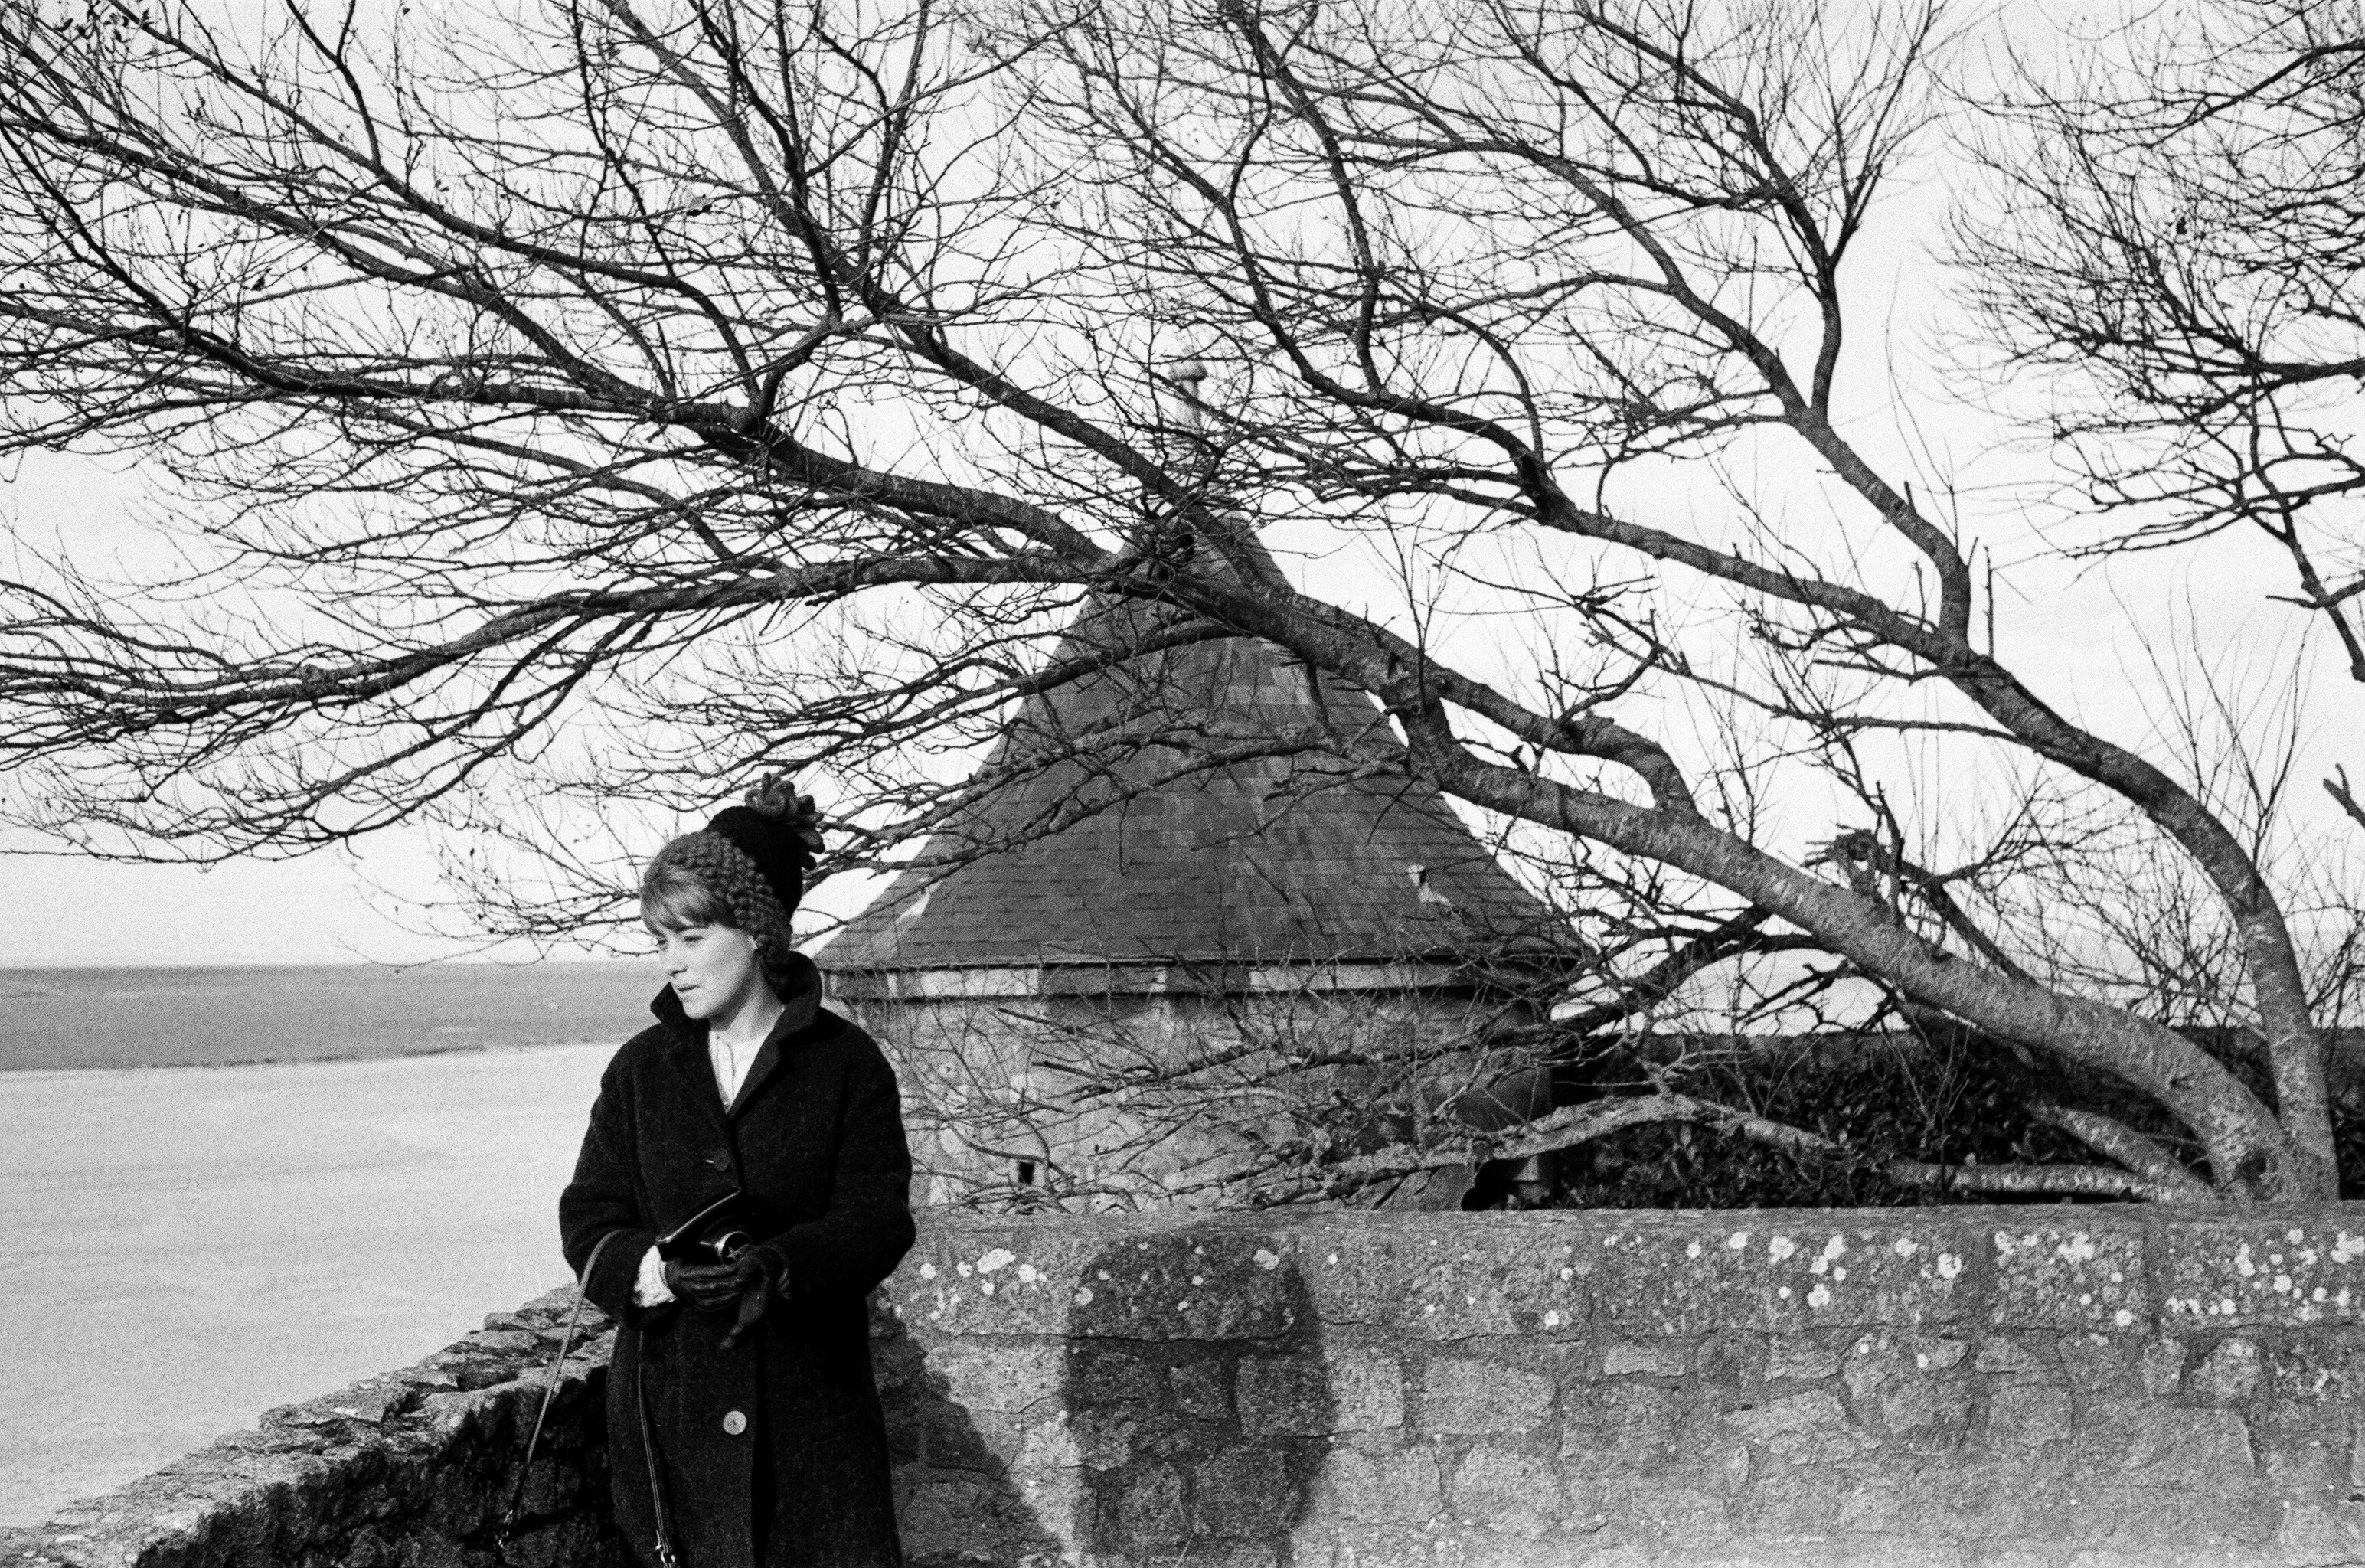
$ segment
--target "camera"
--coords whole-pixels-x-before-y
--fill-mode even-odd
[[[690,1260],[699,1262],[730,1263],[742,1251],[754,1244],[754,1238],[743,1230],[730,1226],[714,1235],[698,1237],[690,1241],[685,1256]]]
[[[656,1249],[661,1260],[701,1265],[731,1262],[757,1239],[746,1227],[752,1217],[744,1194],[735,1190],[704,1206],[657,1238]]]

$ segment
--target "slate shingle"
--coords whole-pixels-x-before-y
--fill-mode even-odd
[[[842,972],[1104,961],[1263,963],[1470,958],[1564,942],[1565,924],[1514,879],[1431,789],[1405,771],[1402,749],[1368,693],[1315,672],[1270,643],[1234,635],[1137,655],[1026,701],[974,782],[986,787],[979,802],[928,842],[911,868],[814,954],[826,969]],[[1086,609],[1054,658],[1121,654],[1175,628],[1161,613],[1105,598]]]

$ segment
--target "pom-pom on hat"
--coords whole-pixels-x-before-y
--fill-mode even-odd
[[[728,906],[731,924],[751,935],[775,959],[786,956],[792,945],[789,920],[801,901],[805,873],[813,866],[824,845],[817,805],[810,796],[800,794],[785,773],[768,776],[747,796],[745,803],[718,812],[704,829],[672,839],[651,861],[644,878],[644,892],[672,868],[689,872]]]
[[[768,775],[747,796],[745,804],[724,809],[711,819],[705,832],[723,838],[750,860],[787,910],[791,913],[801,899],[804,873],[813,868],[824,846],[817,806],[811,796],[799,794],[787,774]]]

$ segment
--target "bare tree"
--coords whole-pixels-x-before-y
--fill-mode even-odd
[[[2154,14],[2042,62],[2019,62],[2011,95],[1981,107],[1969,146],[1989,177],[1989,198],[1961,215],[1956,247],[2002,384],[2046,409],[2041,434],[2074,469],[2079,490],[2072,549],[2088,555],[2174,548],[2230,531],[2249,535],[2288,561],[2292,601],[2336,636],[2352,679],[2365,682],[2365,554],[2357,520],[2365,471],[2353,449],[2365,364],[2365,323],[2358,298],[2365,226],[2357,195],[2365,179],[2365,12],[2346,0],[2217,0]],[[2326,786],[2351,816],[2365,822],[2342,774]]]
[[[163,462],[188,494],[197,569],[128,594],[40,561],[9,582],[0,659],[6,757],[39,823],[144,852],[289,849],[424,815],[532,834],[521,801],[689,803],[724,768],[778,760],[829,772],[860,829],[844,859],[871,864],[962,809],[926,754],[975,744],[1016,695],[1077,676],[1038,650],[1084,594],[1145,602],[1145,642],[1252,634],[1376,698],[1407,770],[1530,841],[1654,868],[1709,918],[1601,980],[1613,1010],[1747,949],[1758,930],[1809,944],[1925,1015],[2122,1084],[2158,1107],[2169,1135],[2065,1106],[2057,1120],[2094,1159],[1900,1174],[1947,1191],[2228,1198],[2323,1196],[2336,1182],[2322,1037],[2284,905],[2256,855],[2188,779],[2056,711],[1982,631],[1970,543],[1849,433],[1852,386],[1843,268],[1927,119],[1935,20],[1923,11],[1827,28],[1814,7],[1460,3],[1438,8],[1113,3],[981,12],[729,0],[559,0],[487,29],[303,10],[254,48],[180,10],[98,1],[0,17],[0,351],[8,447],[110,447]],[[1833,856],[1743,809],[1758,784],[1691,738],[1717,702],[1756,714],[1780,754],[1831,756],[1910,736],[2033,768],[2071,810],[2112,812],[2189,867],[2238,943],[2238,1008],[2267,1064],[2258,1088],[2127,997],[2037,973],[1920,868],[1943,803],[1888,799],[1876,839]],[[1294,1155],[1272,1196],[1322,1193],[1428,1162],[1564,1145],[1619,1125],[1682,1120],[1795,1148],[1813,1135],[1664,1088],[1561,1110],[1519,1134]],[[1311,528],[1395,564],[1411,592],[1390,610],[1288,576],[1264,543]],[[1171,351],[1183,338],[1209,371],[1204,418],[1174,419]],[[1484,636],[1453,631],[1438,583],[1490,593]],[[1701,470],[1736,487],[1721,510],[1667,498]]]

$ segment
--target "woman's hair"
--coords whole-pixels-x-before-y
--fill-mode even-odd
[[[758,966],[777,994],[789,995],[799,982],[787,934],[788,921],[776,898],[750,868],[724,859],[712,868],[687,864],[676,840],[675,854],[661,854],[645,871],[639,892],[644,924],[658,932],[678,932],[696,926],[721,926],[743,932],[754,941]],[[696,852],[711,846],[690,845],[690,859],[711,858]]]
[[[678,861],[660,859],[650,864],[642,882],[639,894],[643,923],[657,930],[678,931],[700,925],[735,926],[729,899],[709,880]]]
[[[795,976],[791,916],[802,894],[804,873],[811,869],[822,846],[818,810],[811,797],[799,795],[784,774],[763,779],[744,804],[719,812],[704,829],[671,839],[651,860],[641,881],[643,920],[656,931],[678,931],[699,925],[723,926],[742,932],[753,939],[767,975],[778,986]]]

